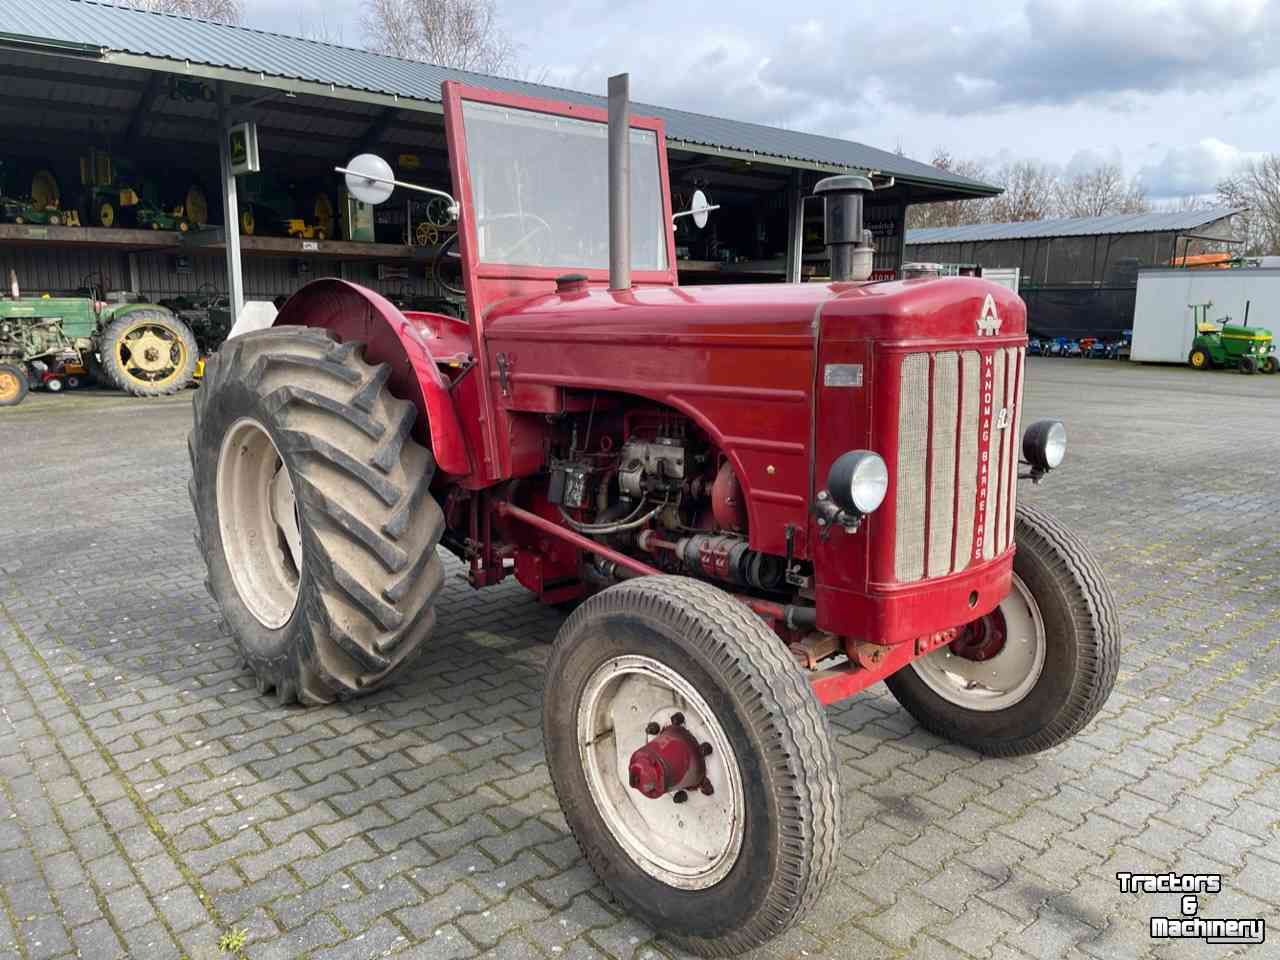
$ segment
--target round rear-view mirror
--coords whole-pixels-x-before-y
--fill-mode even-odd
[[[394,189],[393,180],[394,174],[389,164],[381,156],[366,153],[358,155],[348,163],[345,175],[345,182],[349,193],[359,201],[373,205],[381,204],[390,197]]]
[[[692,218],[696,227],[700,229],[704,228],[708,222],[710,206],[706,196],[701,189],[694,191],[691,201]]]

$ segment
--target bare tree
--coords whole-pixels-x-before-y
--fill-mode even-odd
[[[323,13],[317,16],[309,17],[299,14],[298,25],[296,36],[301,38],[327,44],[340,45],[344,44],[344,31],[341,23],[332,20]]]
[[[991,222],[1014,222],[1040,220],[1056,214],[1055,198],[1057,175],[1051,167],[1037,161],[1025,160],[1005,164],[994,175],[994,182],[1004,187],[1004,193],[992,200],[989,213]]]
[[[129,6],[154,12],[172,14],[230,24],[237,24],[241,22],[243,10],[241,0],[126,0]]]
[[[367,0],[363,14],[362,25],[368,45],[376,52],[439,65],[492,74],[506,73],[516,68],[518,46],[506,33],[498,16],[494,0]]]
[[[912,205],[907,209],[907,228],[946,227],[980,223],[989,219],[988,212],[992,202],[988,197]],[[945,148],[937,147],[930,164],[938,169],[976,180],[984,181],[989,177],[986,170],[979,162],[968,160],[958,160]]]
[[[1065,217],[1095,217],[1121,213],[1140,213],[1149,211],[1150,206],[1140,181],[1126,179],[1119,164],[1104,163],[1092,169],[1058,182],[1056,192],[1057,215]]]
[[[1245,254],[1251,256],[1280,254],[1280,154],[1272,153],[1244,162],[1234,175],[1222,181],[1217,188],[1219,202],[1224,205],[1250,208],[1247,212],[1236,217],[1238,237],[1245,240]]]

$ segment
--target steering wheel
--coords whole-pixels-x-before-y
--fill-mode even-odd
[[[509,258],[513,253],[543,234],[550,238],[554,236],[553,228],[543,219],[535,214],[520,212],[493,215],[478,222],[479,227],[496,220],[513,219],[534,221],[533,227],[512,243],[506,246],[499,256],[504,259]],[[435,283],[447,292],[459,296],[465,296],[465,289],[448,283],[443,277],[442,265],[446,257],[455,258],[459,256],[456,252],[448,252],[457,245],[461,226],[437,247],[432,266],[432,276]]]
[[[527,220],[534,222],[534,226],[512,243],[508,245],[499,253],[495,253],[495,257],[506,261],[518,250],[530,242],[533,238],[545,233],[549,239],[554,237],[554,232],[549,224],[543,219],[535,214],[524,212],[498,214],[485,218],[479,225],[483,225],[490,222],[501,220],[517,219],[522,223]]]
[[[437,286],[456,296],[465,296],[465,288],[452,285],[444,279],[442,265],[446,256],[456,260],[460,255],[456,253],[446,253],[451,248],[457,245],[461,228],[451,233],[437,248],[432,263],[432,277]]]

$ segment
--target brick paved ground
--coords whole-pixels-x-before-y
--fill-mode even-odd
[[[476,596],[456,579],[448,586],[433,651],[401,684],[361,703],[306,712],[265,706],[250,685],[203,589],[186,492],[187,400],[144,402],[86,394],[35,398],[0,419],[0,953],[25,958],[215,958],[222,934],[244,930],[250,960],[284,957],[656,957],[670,954],[649,930],[613,909],[568,838],[546,775],[539,732],[541,667],[560,619],[511,585]],[[1144,928],[1149,914],[1177,915],[1176,897],[1120,896],[1116,870],[1203,870],[1225,874],[1226,892],[1206,899],[1205,916],[1265,916],[1273,951],[1280,924],[1280,549],[1277,542],[1280,380],[1078,361],[1041,361],[1032,364],[1029,412],[1070,418],[1071,465],[1031,495],[1080,527],[1103,561],[1120,600],[1126,637],[1120,684],[1101,718],[1072,743],[1031,760],[988,761],[922,733],[880,687],[828,713],[842,764],[845,840],[839,877],[807,922],[767,950],[769,956],[911,957],[1212,957],[1231,947],[1152,948]]]

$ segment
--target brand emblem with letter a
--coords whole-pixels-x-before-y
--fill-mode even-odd
[[[1002,407],[998,414],[996,422],[996,430],[1002,431],[1008,428],[1010,423],[1010,412],[1008,407]]]
[[[1002,321],[998,314],[994,300],[991,294],[987,294],[977,321],[977,334],[995,336],[1001,328]]]

